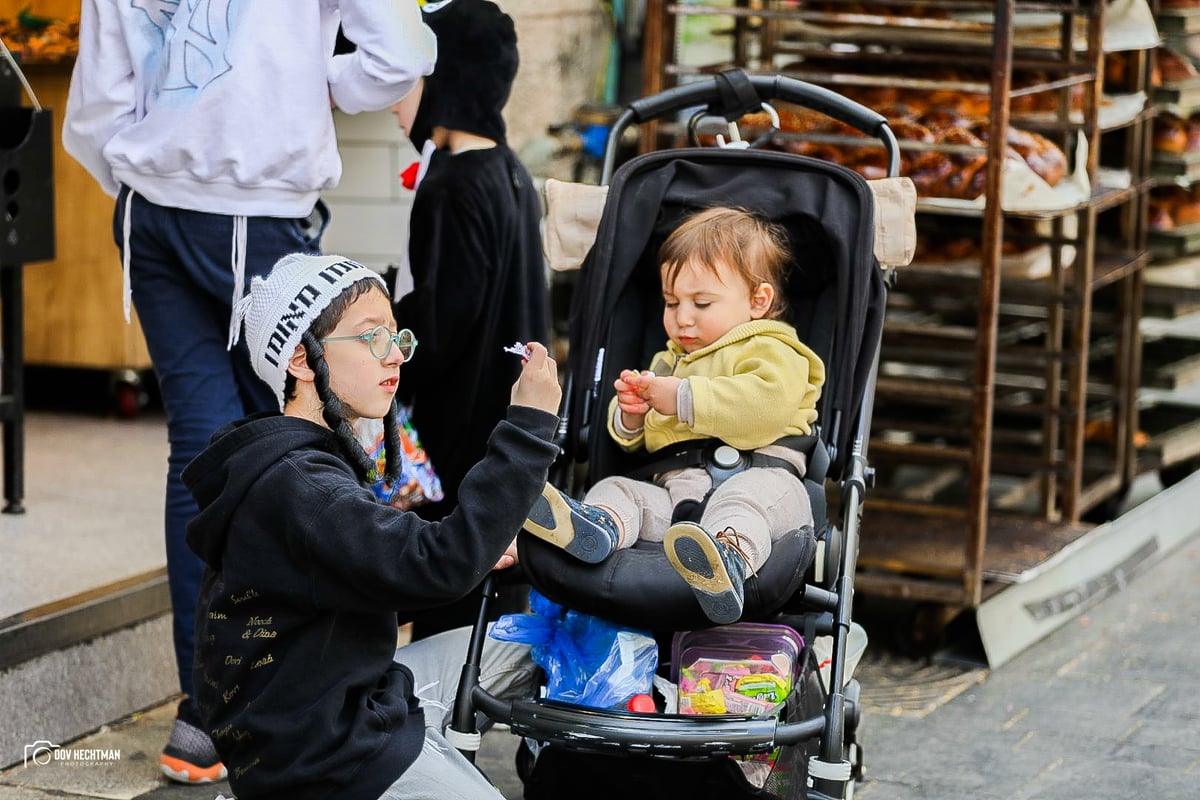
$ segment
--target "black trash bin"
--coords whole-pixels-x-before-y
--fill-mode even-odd
[[[52,158],[53,130],[51,110],[16,106],[0,107],[0,201],[0,265],[9,266],[53,259],[55,254]]]

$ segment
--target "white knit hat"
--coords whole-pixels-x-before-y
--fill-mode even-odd
[[[284,390],[288,364],[303,335],[329,303],[351,285],[365,278],[375,278],[386,291],[386,283],[378,272],[352,260],[336,255],[290,254],[280,259],[265,278],[255,277],[248,292],[233,309],[234,329],[230,344],[236,344],[238,328],[244,319],[246,341],[253,370],[275,392],[281,412],[284,407]]]

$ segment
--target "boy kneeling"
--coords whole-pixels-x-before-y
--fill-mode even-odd
[[[201,511],[188,529],[188,543],[207,565],[198,608],[195,700],[239,799],[502,797],[443,737],[467,644],[467,629],[451,631],[396,650],[398,614],[451,603],[478,585],[489,569],[512,566],[515,537],[540,492],[558,449],[551,443],[561,394],[554,361],[535,343],[512,391],[512,405],[490,438],[488,453],[463,479],[458,508],[439,523],[378,503],[365,482],[372,464],[353,433],[352,422],[361,417],[385,419],[389,472],[400,465],[394,396],[401,364],[413,358],[417,343],[409,330],[397,331],[388,290],[377,272],[339,256],[290,255],[279,261],[266,279],[256,278],[239,308],[254,370],[277,394],[282,414],[256,415],[228,425],[187,469],[184,478]],[[484,652],[481,683],[493,693],[514,695],[529,690],[533,671],[526,646],[489,640]]]

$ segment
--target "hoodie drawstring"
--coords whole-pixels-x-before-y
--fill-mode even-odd
[[[122,246],[122,297],[124,318],[127,324],[131,323],[131,314],[132,298],[130,264],[131,260],[131,225],[132,203],[134,193],[132,189],[127,189],[122,224],[123,241]]]
[[[244,295],[245,283],[246,251],[248,222],[246,216],[235,216],[233,220],[233,231],[231,256],[234,288],[231,303],[231,315],[227,350],[231,350],[240,337],[240,327],[245,311],[241,309]]]
[[[227,349],[231,349],[238,341],[242,321],[248,308],[248,299],[244,297],[248,221],[246,216],[234,216],[233,221],[233,233],[231,245],[231,263],[233,275],[233,293],[231,304],[232,309]],[[122,298],[124,318],[127,324],[131,323],[132,294],[131,281],[131,244],[132,212],[134,191],[127,187],[122,224]]]

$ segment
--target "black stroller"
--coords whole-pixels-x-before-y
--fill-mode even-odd
[[[611,797],[617,791],[649,797],[843,798],[851,794],[862,763],[854,732],[859,720],[858,685],[845,674],[861,507],[871,476],[866,457],[888,272],[879,267],[875,192],[865,179],[842,166],[801,156],[746,148],[694,147],[649,153],[630,160],[612,175],[616,144],[627,126],[699,107],[730,122],[776,98],[815,109],[882,141],[892,185],[911,186],[897,178],[898,147],[884,117],[827,90],[781,76],[749,76],[737,70],[636,101],[620,117],[610,135],[603,178],[612,177],[594,245],[584,261],[573,301],[558,485],[590,484],[604,476],[700,464],[712,453],[699,443],[670,452],[626,454],[605,435],[604,415],[620,368],[645,363],[662,344],[662,302],[655,256],[666,235],[691,211],[716,204],[734,204],[762,213],[787,227],[797,259],[787,290],[792,325],[826,363],[827,379],[819,406],[819,431],[798,444],[808,455],[808,487],[817,530],[802,527],[774,544],[771,559],[746,585],[744,620],[783,622],[803,636],[805,671],[778,716],[639,714],[582,707],[541,699],[501,701],[478,686],[478,663],[486,631],[488,591],[473,636],[451,728],[463,734],[475,731],[477,711],[535,743],[537,753],[523,745],[517,759],[527,798]],[[534,537],[519,537],[520,562],[531,585],[557,603],[622,624],[668,632],[710,627],[686,583],[671,569],[661,546],[640,546],[619,551],[600,565],[586,565]],[[750,785],[729,756],[774,752],[779,754],[764,786]],[[832,636],[832,660],[824,687],[810,645],[818,635]],[[840,498],[827,505],[826,480],[840,484]],[[911,237],[912,207],[895,218]]]

